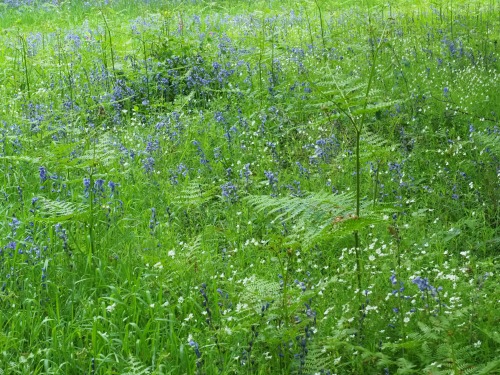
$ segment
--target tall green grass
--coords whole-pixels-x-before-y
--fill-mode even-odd
[[[337,4],[321,0],[296,2],[70,2],[58,4],[1,5],[0,64],[0,167],[1,230],[0,257],[0,370],[10,374],[247,374],[498,374],[498,341],[499,157],[499,122],[498,2],[348,2]]]

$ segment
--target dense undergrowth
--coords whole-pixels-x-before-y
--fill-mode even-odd
[[[499,5],[496,1],[344,4],[318,0],[295,2],[125,2],[80,2],[4,1],[0,3],[0,96],[1,237],[0,248],[0,374],[500,374],[498,262],[500,242]]]

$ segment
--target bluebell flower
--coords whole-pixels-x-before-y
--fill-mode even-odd
[[[250,168],[250,163],[246,163],[248,164],[245,164],[242,170],[241,172],[240,170],[240,178],[244,176],[247,184],[249,183],[250,175],[252,174]]]
[[[305,283],[300,281],[296,279],[295,278],[294,283],[303,291],[301,292],[305,292],[306,291],[306,287]]]
[[[114,194],[116,187],[116,183],[112,182],[114,181],[110,181],[108,182],[108,186],[110,189],[112,194]]]
[[[305,178],[309,179],[309,177],[310,173],[308,169],[303,166],[298,160],[296,163],[299,169],[299,173],[300,175],[305,177]]]
[[[148,174],[152,173],[154,170],[155,160],[153,157],[149,157],[142,160],[144,171]]]
[[[206,157],[204,152],[200,144],[197,140],[193,140],[192,143],[197,149],[197,152],[200,158],[200,162],[201,164],[207,166],[210,170],[211,168],[209,164],[209,161]]]
[[[151,140],[147,142],[146,148],[146,152],[150,154],[151,154],[155,151],[157,151],[160,147],[159,142],[160,141],[156,140],[151,141]]]
[[[411,281],[415,284],[416,284],[421,292],[426,292],[426,291],[430,292],[431,296],[439,303],[438,294],[442,289],[442,287],[435,288],[435,287],[430,284],[427,278],[422,278],[419,276],[414,279]],[[424,298],[424,296],[421,297]]]
[[[47,180],[47,176],[45,167],[41,166],[39,168],[39,172],[40,182],[43,183]]]
[[[189,345],[193,348],[198,359],[201,358],[201,352],[200,352],[198,343],[191,339],[189,342]]]
[[[224,183],[226,184],[221,185],[222,195],[228,202],[234,202],[238,200],[237,189],[235,185],[231,182]]]
[[[430,285],[427,278],[422,278],[419,276],[414,279],[411,281],[415,284],[416,284],[421,291],[425,291],[430,288]]]
[[[271,171],[265,171],[264,173],[268,180],[268,182],[271,187],[273,191],[272,196],[276,196],[278,179],[277,180],[277,176]]]
[[[96,190],[97,191],[103,191],[103,186],[105,181],[102,179],[96,179],[94,183],[94,187]]]
[[[215,120],[220,123],[225,123],[226,121],[222,113],[223,112],[217,111],[214,115]]]
[[[278,181],[278,180],[275,175],[272,171],[265,171],[264,173],[267,179],[268,179],[269,185],[274,186]]]
[[[13,217],[11,222],[9,224],[10,228],[11,226],[12,234],[15,235],[17,231],[21,223],[16,217]]]

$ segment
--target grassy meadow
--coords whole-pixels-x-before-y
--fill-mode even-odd
[[[303,0],[160,1],[100,0],[77,1],[2,0],[0,6],[0,374],[298,374],[303,375],[384,374],[500,374],[500,45],[500,2],[496,0],[347,1]]]

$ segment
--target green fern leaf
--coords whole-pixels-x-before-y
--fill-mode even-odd
[[[130,356],[127,362],[127,367],[124,373],[122,374],[127,375],[148,375],[152,373],[151,371],[151,367],[147,366],[138,359],[133,356]]]
[[[173,203],[179,206],[187,208],[190,207],[203,205],[204,204],[215,198],[216,195],[214,189],[207,189],[203,186],[198,183],[194,182],[190,182],[176,197],[173,201]]]
[[[281,285],[277,282],[271,281],[259,278],[254,275],[245,281],[245,287],[241,294],[241,302],[249,305],[256,313],[260,312],[262,308],[263,302],[270,302],[279,298],[281,291]]]
[[[338,239],[357,231],[378,223],[382,221],[380,216],[373,213],[365,213],[360,219],[354,215],[355,198],[353,193],[347,193],[335,195],[324,192],[309,193],[302,197],[291,197],[275,198],[268,196],[249,196],[244,199],[259,212],[264,212],[269,216],[273,216],[275,220],[280,220],[284,222],[293,221],[295,225],[288,237],[288,244],[299,244],[306,249],[318,242],[336,238]]]
[[[21,156],[15,156],[10,155],[6,156],[0,156],[0,160],[8,160],[20,162],[26,162],[34,164],[39,164],[41,159],[42,158],[36,157],[31,157],[25,156],[19,155]]]
[[[51,200],[44,197],[39,197],[38,202],[40,206],[39,212],[40,216],[37,220],[47,222],[59,222],[67,220],[84,218],[88,211],[88,205],[69,202]]]
[[[474,135],[474,139],[476,139],[484,146],[483,151],[487,150],[493,154],[497,157],[500,157],[500,135],[495,133],[488,134],[486,133],[477,133]]]

